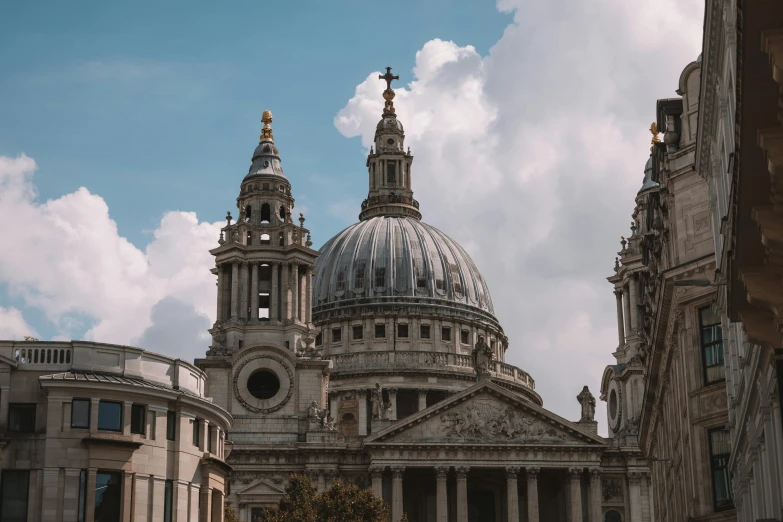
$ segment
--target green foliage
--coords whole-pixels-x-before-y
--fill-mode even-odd
[[[319,494],[308,477],[300,475],[293,475],[286,489],[286,494],[277,507],[264,509],[260,516],[255,518],[252,522],[389,522],[389,511],[382,499],[376,498],[370,489],[361,489],[357,485],[336,480],[329,489]]]
[[[230,507],[227,504],[224,508],[224,522],[241,522],[237,516],[235,511]]]

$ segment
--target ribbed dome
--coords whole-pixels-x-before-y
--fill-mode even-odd
[[[271,140],[261,140],[253,153],[252,162],[247,175],[245,176],[244,180],[259,176],[274,176],[285,177],[282,168],[278,149]]]
[[[493,314],[493,305],[487,284],[472,260],[462,247],[441,231],[414,218],[398,216],[379,216],[359,222],[342,231],[327,242],[320,250],[321,254],[315,263],[316,277],[314,292],[314,307],[339,301],[370,298],[382,300],[386,297],[408,297],[436,299],[474,307]]]

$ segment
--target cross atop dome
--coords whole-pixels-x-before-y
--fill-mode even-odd
[[[386,67],[386,75],[379,75],[379,80],[385,80],[387,84],[387,88],[383,91],[383,98],[386,100],[384,108],[383,117],[396,114],[393,104],[393,100],[395,96],[395,92],[391,87],[391,82],[394,80],[399,80],[399,76],[391,74],[391,67]]]

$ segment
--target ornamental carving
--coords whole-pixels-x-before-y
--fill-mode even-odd
[[[449,437],[464,439],[493,440],[509,441],[513,440],[550,439],[565,441],[565,435],[557,430],[552,426],[495,401],[478,399],[472,401],[461,411],[455,411],[444,413],[441,417],[441,430]]]
[[[603,501],[605,502],[609,501],[613,499],[622,498],[623,493],[622,489],[622,485],[619,479],[606,479],[602,481],[602,491]]]
[[[294,376],[292,371],[283,359],[270,355],[261,355],[254,357],[245,359],[235,370],[233,377],[233,388],[235,396],[243,406],[250,411],[258,413],[271,413],[280,409],[286,405],[293,393],[294,387]],[[268,359],[277,363],[287,372],[289,379],[289,384],[286,396],[278,403],[273,406],[266,408],[259,408],[248,403],[243,397],[239,390],[239,386],[238,379],[243,369],[246,365],[260,359]]]

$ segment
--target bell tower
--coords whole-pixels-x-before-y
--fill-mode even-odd
[[[382,118],[377,125],[373,145],[370,150],[367,160],[369,186],[368,197],[364,200],[359,218],[363,220],[380,215],[410,216],[420,220],[419,204],[413,197],[411,178],[411,165],[414,157],[404,147],[404,129],[402,123],[397,119],[393,102],[395,94],[391,87],[391,82],[400,78],[391,74],[391,68],[387,67],[386,75],[379,75],[379,79],[386,80],[387,87],[382,94],[385,101]]]

